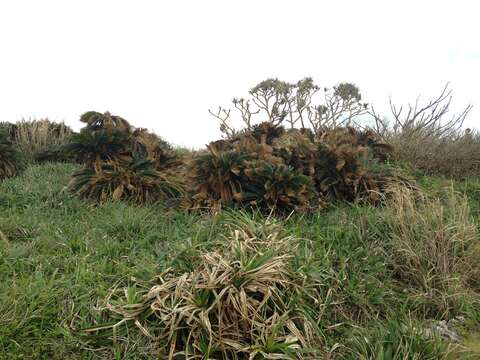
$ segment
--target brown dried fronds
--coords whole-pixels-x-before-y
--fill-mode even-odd
[[[316,358],[308,353],[307,349],[320,346],[320,340],[315,322],[308,318],[302,310],[314,296],[308,297],[303,285],[305,279],[289,267],[290,255],[279,250],[289,243],[289,251],[294,247],[293,239],[288,237],[280,238],[274,233],[262,239],[250,235],[247,231],[235,230],[224,249],[204,254],[197,269],[189,273],[177,274],[170,270],[155,279],[155,284],[145,291],[132,295],[127,292],[124,300],[114,291],[106,300],[104,308],[120,317],[120,321],[114,327],[127,321],[135,323],[141,332],[162,344],[163,356],[169,359],[197,359],[201,358],[216,359],[252,359],[259,355],[269,359],[297,359]],[[94,332],[103,327],[87,329]],[[137,302],[127,301],[138,298]]]

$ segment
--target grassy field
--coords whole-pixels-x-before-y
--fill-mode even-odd
[[[121,201],[96,205],[61,192],[76,166],[69,164],[31,165],[21,176],[0,182],[0,230],[3,234],[0,244],[0,359],[88,359],[92,358],[137,359],[161,358],[159,343],[148,339],[131,322],[122,325],[113,336],[111,329],[86,334],[83,329],[117,320],[110,313],[98,309],[112,287],[126,287],[134,293],[138,287],[170,267],[178,274],[195,270],[201,254],[217,249],[235,226],[248,226],[262,229],[267,227],[265,218],[258,214],[238,211],[225,211],[219,214],[193,213],[167,208],[159,204],[136,206]],[[430,326],[432,322],[463,316],[466,322],[457,330],[468,339],[464,343],[472,351],[478,347],[478,325],[480,321],[479,283],[471,283],[469,287],[459,287],[453,282],[447,287],[441,287],[429,279],[417,279],[413,273],[403,268],[401,262],[412,258],[392,258],[393,254],[402,255],[403,248],[396,246],[414,233],[421,239],[429,239],[437,229],[461,236],[477,236],[480,211],[480,180],[471,180],[452,185],[460,194],[452,207],[445,207],[445,214],[436,217],[427,213],[431,208],[420,209],[418,214],[425,214],[424,223],[413,229],[407,220],[400,229],[397,224],[408,218],[392,209],[355,205],[338,205],[314,215],[295,216],[281,220],[272,220],[282,232],[299,240],[291,261],[298,272],[316,279],[318,284],[319,304],[312,315],[316,318],[323,341],[317,358],[349,358],[402,359],[416,347],[428,359],[441,358],[450,352],[449,358],[478,358],[474,354],[436,338],[425,339],[416,329]],[[451,182],[419,176],[419,182],[426,192],[438,195],[440,204],[449,204]],[[458,209],[465,205],[461,194],[467,194],[471,212],[461,213]],[[397,354],[388,353],[388,344],[398,343]]]

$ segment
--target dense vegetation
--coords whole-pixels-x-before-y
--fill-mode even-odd
[[[409,113],[405,119],[395,110],[397,125],[394,130],[364,103],[357,88],[349,83],[323,90],[307,78],[293,85],[270,78],[250,90],[250,99],[233,99],[244,126],[240,131],[230,126],[230,111],[222,108],[215,114],[225,137],[198,151],[179,151],[146,129],[134,128],[126,119],[107,113],[88,112],[80,119],[86,126],[78,133],[47,120],[1,125],[0,161],[0,241],[0,351],[0,358],[236,359],[446,359],[478,357],[478,338],[480,318],[480,177],[474,153],[480,142],[474,131],[464,132],[455,121],[441,124],[441,116],[431,111],[433,118]],[[471,148],[461,162],[437,168],[439,176],[426,165],[429,154],[411,150],[425,145],[430,138],[453,147],[462,142]],[[370,112],[374,117],[374,126],[365,128],[356,121]],[[324,90],[324,104],[315,103],[315,95]],[[252,120],[263,113],[259,124]]]

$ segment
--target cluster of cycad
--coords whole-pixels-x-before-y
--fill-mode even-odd
[[[73,136],[70,143],[65,146],[66,151],[84,163],[84,168],[74,173],[68,186],[71,192],[78,195],[103,201],[110,199],[116,200],[124,198],[138,202],[174,197],[179,195],[181,191],[173,173],[169,169],[175,162],[175,157],[171,148],[163,140],[143,129],[134,129],[125,119],[108,113],[103,114],[91,111],[84,114],[80,120],[87,125],[77,134]]]
[[[62,141],[68,142],[41,154],[44,160],[65,158],[84,164],[84,168],[73,174],[68,189],[74,194],[102,201],[110,199],[128,199],[136,202],[181,197],[181,205],[187,209],[220,208],[228,206],[253,207],[266,211],[291,212],[317,209],[334,200],[357,201],[362,200],[379,201],[387,185],[394,177],[386,163],[392,149],[371,131],[360,128],[354,119],[367,113],[368,105],[362,102],[358,87],[344,82],[331,89],[321,89],[308,77],[293,84],[274,79],[265,80],[250,90],[250,99],[233,99],[234,106],[239,112],[245,127],[238,132],[229,122],[230,111],[221,107],[213,115],[219,119],[224,139],[212,142],[205,149],[180,158],[170,146],[156,135],[141,128],[134,128],[124,118],[107,113],[87,112],[79,119],[86,125],[79,133],[63,132]],[[12,176],[16,171],[12,161],[14,152],[2,150],[2,177]],[[322,91],[324,99],[318,104],[317,99]],[[8,149],[8,143],[2,142],[2,148]],[[52,128],[48,121],[42,128]],[[257,116],[264,122],[253,122]],[[24,131],[25,137],[33,131]]]
[[[250,90],[251,99],[234,99],[233,103],[246,127],[241,131],[236,131],[229,123],[230,110],[220,107],[216,113],[211,112],[220,122],[225,139],[210,143],[206,150],[195,156],[190,165],[191,182],[189,204],[191,208],[220,207],[233,205],[250,206],[284,212],[309,210],[318,208],[333,200],[357,201],[362,200],[379,201],[386,185],[393,177],[385,163],[392,149],[381,141],[372,131],[360,129],[354,122],[355,117],[365,114],[368,105],[362,103],[358,89],[352,84],[340,84],[332,90],[324,89],[324,104],[312,105],[321,89],[308,78],[291,85],[273,78],[262,82]],[[253,125],[253,117],[260,113],[267,121]]]
[[[190,166],[191,172],[190,206],[194,208],[213,207],[217,208],[232,205],[253,206],[264,210],[293,211],[303,211],[323,207],[327,201],[338,200],[354,201],[363,200],[377,201],[390,178],[377,153],[381,148],[383,155],[388,146],[377,142],[371,133],[361,132],[349,127],[330,129],[318,136],[305,129],[285,129],[281,126],[266,121],[230,139],[217,141],[209,144],[206,151],[194,157]],[[374,168],[375,163],[381,165]]]

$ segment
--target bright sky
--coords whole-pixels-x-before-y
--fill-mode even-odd
[[[421,93],[426,99],[436,95],[448,80],[454,91],[454,108],[459,109],[470,102],[475,105],[466,125],[480,128],[480,2],[457,0],[376,1],[252,0],[172,0],[168,1],[72,0],[0,1],[0,121],[16,121],[23,117],[47,117],[53,120],[63,120],[76,129],[80,128],[79,115],[89,110],[106,111],[123,116],[134,125],[151,129],[173,143],[195,148],[219,137],[218,123],[208,114],[208,109],[228,104],[231,98],[245,96],[250,88],[263,79],[273,76],[291,82],[310,75],[320,86],[331,86],[344,80],[359,85],[365,100],[375,104],[378,110],[385,110],[390,95],[399,102],[412,101]]]

